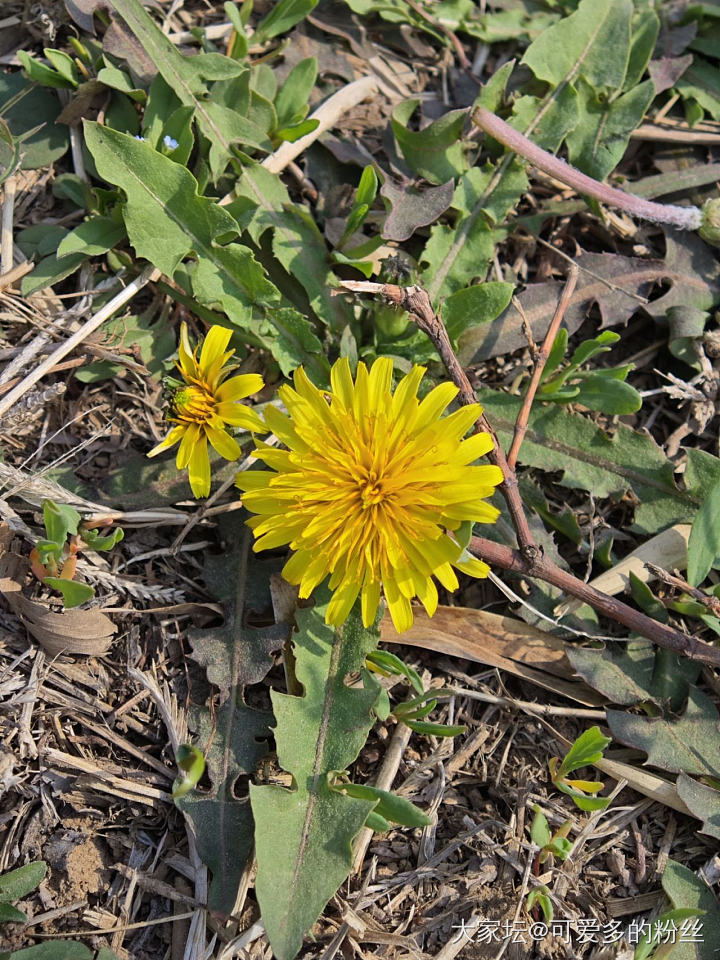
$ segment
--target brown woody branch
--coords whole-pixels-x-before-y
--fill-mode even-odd
[[[529,561],[521,553],[508,547],[480,537],[473,537],[469,546],[473,553],[495,567],[540,579],[587,603],[599,612],[671,651],[716,666],[720,666],[720,649],[652,619],[615,598],[598,590],[557,566],[542,554]]]

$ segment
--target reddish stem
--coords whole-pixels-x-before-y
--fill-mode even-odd
[[[522,156],[537,168],[571,187],[582,195],[590,196],[607,205],[621,209],[638,218],[672,225],[681,229],[698,230],[702,224],[702,211],[693,205],[685,207],[661,204],[646,200],[604,184],[582,173],[567,163],[542,149],[483,106],[477,106],[472,113],[472,121],[480,128],[507,147]]]

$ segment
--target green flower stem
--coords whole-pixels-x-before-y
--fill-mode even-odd
[[[565,162],[539,147],[504,121],[482,106],[477,106],[472,113],[472,119],[475,125],[510,149],[519,154],[540,170],[571,187],[579,193],[593,198],[604,204],[618,208],[638,218],[658,223],[665,223],[681,229],[698,230],[703,226],[704,211],[694,206],[678,206],[661,204],[643,199],[604,184],[584,174]]]

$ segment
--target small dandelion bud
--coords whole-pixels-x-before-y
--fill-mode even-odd
[[[177,140],[166,134],[163,139],[163,143],[168,150],[173,150],[177,149],[179,145]]]
[[[701,237],[707,242],[715,246],[720,246],[720,198],[716,198],[707,201],[702,208],[702,222],[698,232]]]

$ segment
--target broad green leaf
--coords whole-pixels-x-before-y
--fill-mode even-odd
[[[589,409],[598,411],[610,415],[627,415],[638,411],[642,405],[642,397],[634,387],[624,381],[599,372],[585,377],[577,384],[578,390],[574,401]]]
[[[315,119],[307,119],[294,125],[280,128],[276,132],[276,136],[278,141],[294,142],[314,131],[319,125],[319,120]]]
[[[29,79],[33,82],[42,86],[59,89],[73,89],[77,86],[76,82],[64,76],[55,69],[44,64],[23,50],[18,50],[18,57]]]
[[[272,948],[278,960],[291,960],[301,947],[303,937],[349,872],[352,861],[351,842],[366,821],[376,802],[343,796],[331,788],[329,776],[350,766],[363,746],[373,722],[373,708],[378,702],[380,686],[370,673],[363,671],[363,686],[350,688],[344,681],[348,675],[361,670],[366,656],[377,644],[378,630],[363,628],[357,606],[341,629],[324,623],[327,599],[311,609],[297,610],[298,632],[293,636],[296,674],[305,694],[301,697],[271,692],[276,721],[275,737],[280,765],[293,775],[293,789],[272,785],[251,786],[250,793],[256,824],[256,849],[258,864],[256,891],[262,915]]]
[[[678,708],[686,698],[689,684],[696,681],[701,669],[700,665],[685,657],[673,656],[671,674],[673,682],[672,689],[668,690],[666,685],[660,683],[660,677],[657,671],[657,649],[648,641],[631,641],[616,648],[595,649],[574,647],[566,647],[566,654],[576,672],[591,686],[613,703],[627,706],[651,702],[661,709],[669,698],[671,708]]]
[[[61,259],[68,255],[81,253],[86,257],[98,256],[106,252],[122,241],[126,235],[124,225],[109,217],[96,216],[85,221],[64,237],[57,249],[57,258]]]
[[[420,103],[419,99],[411,99],[398,104],[392,114],[391,122],[394,135],[405,161],[414,172],[435,184],[443,184],[449,179],[458,177],[468,169],[461,137],[467,114],[466,110],[452,110],[419,131],[408,130],[408,123]]]
[[[199,196],[195,179],[187,170],[156,151],[146,143],[93,122],[85,122],[85,138],[100,175],[109,182],[121,187],[127,195],[127,203],[123,212],[130,240],[138,256],[146,258],[170,278],[179,264],[192,251],[211,265],[215,258],[215,241],[219,238],[227,239],[237,232],[237,226],[230,215],[210,199]]]
[[[317,372],[322,381],[326,381],[329,373],[329,364],[323,350],[322,344],[316,335],[312,324],[303,314],[291,307],[281,307],[272,310],[272,321],[277,339],[273,342],[272,352],[284,376],[289,376],[298,366],[303,365],[312,380]]]
[[[468,342],[471,338],[481,337],[484,333],[473,328],[493,320],[508,306],[513,294],[513,284],[492,281],[472,286],[456,292],[445,300],[442,307],[442,315],[448,334],[453,342],[462,339],[463,349],[469,349]]]
[[[43,52],[53,68],[63,77],[70,82],[73,86],[77,86],[77,68],[72,58],[65,52],[58,49],[45,48]]]
[[[76,607],[90,599],[94,596],[94,589],[88,584],[73,580],[66,579],[59,577],[47,577],[43,579],[43,583],[62,594],[64,607],[68,609]]]
[[[567,136],[577,125],[581,118],[577,90],[570,84],[565,84],[558,88],[547,104],[536,97],[528,95],[521,97],[514,102],[512,116],[508,119],[509,124],[521,132],[529,130],[532,141],[544,149],[551,152],[557,151]]]
[[[661,450],[650,437],[618,423],[611,437],[587,418],[550,405],[536,405],[530,415],[528,429],[520,454],[521,463],[547,471],[562,471],[561,485],[592,491],[595,497],[621,496],[631,490],[640,502],[635,511],[635,528],[645,532],[655,533],[667,526],[693,518],[700,501],[686,476],[688,490],[682,491],[675,485],[672,467]],[[503,444],[508,447],[522,399],[507,394],[481,391],[478,396]]]
[[[199,127],[211,144],[213,175],[219,175],[228,159],[233,155],[232,143],[246,135],[251,143],[255,138],[251,130],[243,125],[245,118],[219,107],[204,97],[208,93],[203,79],[226,79],[244,72],[246,67],[231,58],[215,54],[202,54],[184,58],[155,23],[138,0],[115,0],[113,7],[136,37],[166,83],[183,105],[193,107]]]
[[[0,875],[0,902],[8,902],[23,899],[41,883],[47,872],[47,864],[43,861],[35,861]]]
[[[460,179],[451,205],[462,213],[453,227],[438,223],[432,228],[430,237],[420,258],[426,265],[422,272],[422,280],[435,304],[438,300],[470,285],[476,279],[484,279],[487,266],[493,255],[495,239],[490,225],[503,219],[527,187],[527,175],[523,166],[513,159],[495,186],[495,171],[492,165],[472,169]]]
[[[176,350],[175,334],[171,327],[161,319],[157,320],[153,312],[148,315],[128,315],[112,319],[102,326],[102,345],[113,352],[138,351],[141,360],[153,376],[157,376],[167,369]],[[105,379],[122,371],[123,367],[119,364],[108,362]]]
[[[59,504],[47,499],[42,502],[44,524],[48,539],[62,547],[70,534],[74,535],[78,533],[78,527],[81,517],[77,510],[67,504]]]
[[[720,947],[720,906],[713,892],[704,881],[693,872],[675,861],[669,859],[662,878],[662,886],[676,909],[694,909],[697,918],[688,918],[677,923],[678,933],[676,942],[672,948],[672,960],[716,960]]]
[[[696,688],[691,688],[685,711],[680,718],[654,718],[650,719],[613,710],[607,710],[607,720],[614,739],[646,752],[649,764],[674,773],[683,772],[698,776],[720,776],[720,748],[718,744],[718,713],[713,701],[705,694]]]
[[[649,80],[642,83],[617,98],[609,100],[600,96],[593,87],[582,80],[578,84],[579,108],[579,122],[566,138],[569,158],[574,165],[597,180],[603,180],[617,165],[623,157],[632,133],[641,123],[655,96],[654,84]]]
[[[130,75],[126,72],[112,65],[108,65],[99,70],[97,75],[97,79],[106,86],[116,90],[125,94],[133,100],[137,102],[144,103],[146,99],[146,93],[143,89],[136,87]]]
[[[515,66],[515,61],[511,60],[498,69],[482,86],[474,104],[483,106],[492,112],[497,112],[504,104],[506,87]]]
[[[687,579],[691,586],[697,586],[704,581],[712,567],[716,565],[720,556],[720,482],[718,482],[703,502],[694,519],[688,543]]]
[[[211,200],[198,194],[196,181],[186,169],[135,138],[89,123],[86,128],[87,141],[101,176],[123,188],[128,196],[124,216],[130,240],[139,256],[146,258],[171,277],[182,260],[192,252],[197,255],[197,264],[192,274],[193,290],[200,301],[207,305],[220,304],[234,325],[245,332],[244,339],[273,351],[275,336],[272,325],[273,311],[270,307],[279,303],[280,295],[276,287],[268,281],[249,248],[234,242],[221,247],[220,242],[238,232],[237,223],[227,211]],[[318,299],[330,292],[317,280],[316,288]],[[290,262],[303,260],[303,253],[299,252]],[[320,236],[315,223],[311,221],[316,235]],[[287,354],[283,345],[280,356]],[[295,246],[300,246],[296,233]]]
[[[286,188],[279,177],[258,164],[249,164],[243,168],[242,176],[235,190],[236,200],[229,208],[236,217],[242,229],[246,229],[255,243],[259,243],[266,230],[272,229],[272,250],[284,269],[301,283],[316,314],[331,330],[338,332],[344,329],[352,319],[351,309],[342,297],[331,297],[331,290],[338,284],[329,267],[327,248],[324,239],[312,217],[301,206],[292,204]]]
[[[205,752],[205,760],[212,787],[209,793],[194,790],[177,799],[176,804],[191,820],[197,836],[200,855],[212,872],[209,906],[227,915],[232,911],[241,877],[253,842],[253,818],[243,785],[268,749],[270,714],[250,708],[243,702],[243,688],[262,679],[272,665],[271,651],[279,648],[289,631],[283,625],[255,628],[245,625],[246,610],[269,607],[269,577],[271,568],[267,562],[248,564],[252,536],[238,519],[234,518],[224,526],[224,553],[207,556],[204,577],[209,593],[223,605],[224,623],[218,627],[191,630],[189,636],[193,659],[206,669],[208,680],[219,688],[221,705],[212,711],[203,706],[193,707],[190,724],[196,736],[196,746]]]
[[[631,89],[640,83],[652,57],[660,27],[660,19],[655,11],[648,7],[642,10],[637,9],[633,24],[631,43],[628,65],[623,87],[626,91]]]
[[[583,732],[577,739],[563,759],[560,768],[560,774],[565,775],[583,766],[597,762],[602,756],[603,751],[611,741],[608,737],[604,736],[596,725]]]
[[[318,64],[316,57],[308,57],[295,65],[286,78],[275,99],[275,105],[278,127],[281,128],[298,123],[305,118],[309,109],[310,94],[317,78]]]
[[[560,84],[565,79],[579,73],[594,87],[608,87],[614,90],[622,87],[627,70],[630,51],[630,23],[633,11],[632,0],[582,0],[575,13],[542,32],[526,51],[522,63],[528,65],[537,78],[554,85]]]
[[[26,275],[21,282],[21,292],[25,297],[35,292],[52,286],[74,273],[87,259],[86,253],[75,253],[64,257],[60,261],[56,254],[52,254],[39,262],[30,274]]]
[[[676,784],[678,794],[694,816],[702,821],[700,832],[720,840],[720,790],[714,788],[681,773],[678,777]]]
[[[253,36],[253,42],[260,43],[286,32],[307,16],[317,4],[318,0],[279,0],[259,24]]]
[[[26,914],[22,911],[5,902],[0,902],[0,923],[25,923],[28,919]]]
[[[475,351],[486,335],[486,331],[483,325],[492,321],[502,313],[510,302],[513,294],[513,284],[491,281],[460,290],[453,294],[443,303],[442,314],[446,328],[452,342],[458,344],[458,349],[463,352]]]
[[[63,156],[69,145],[68,130],[66,126],[55,122],[61,108],[55,91],[38,87],[29,82],[20,72],[12,73],[0,73],[0,115],[7,124],[14,137],[19,140],[30,131],[36,131],[28,138],[22,140],[22,169],[32,169],[48,166]]]

